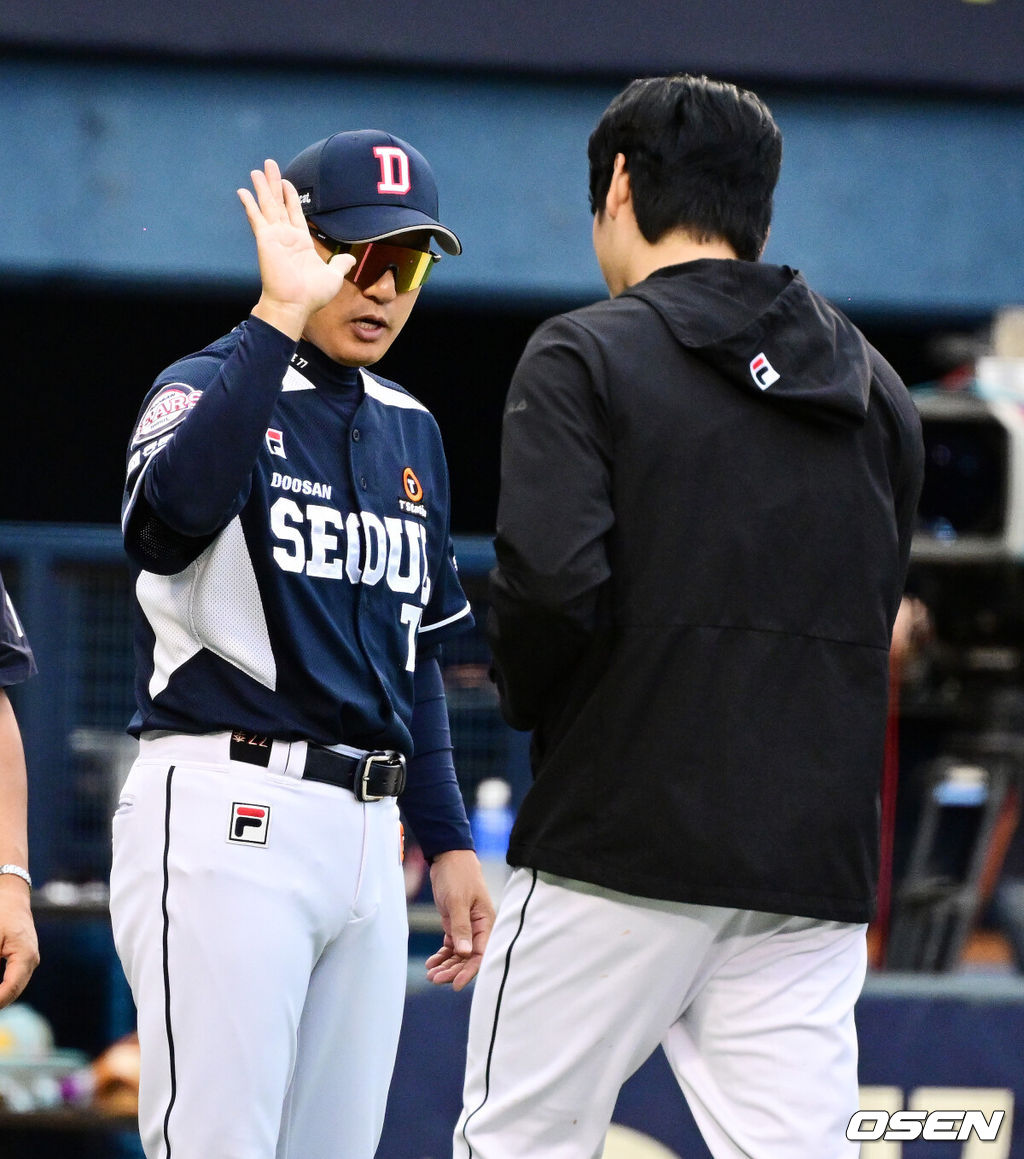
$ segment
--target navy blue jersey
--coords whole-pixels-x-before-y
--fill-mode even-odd
[[[37,672],[33,654],[14,606],[0,576],[0,687],[6,687],[23,681]]]
[[[272,327],[251,318],[203,351],[177,362],[159,376],[142,407],[129,448],[123,519],[126,549],[132,562],[138,709],[129,731],[168,730],[192,733],[241,728],[283,739],[410,751],[416,652],[472,625],[470,609],[457,577],[450,538],[448,473],[438,426],[426,408],[400,387],[368,373],[339,366],[306,342],[296,344]]]

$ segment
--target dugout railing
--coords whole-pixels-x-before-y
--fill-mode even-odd
[[[0,523],[0,569],[28,633],[40,670],[39,676],[9,690],[22,731],[29,770],[30,846],[38,909],[67,906],[84,915],[105,910],[104,889],[110,866],[110,815],[136,747],[124,730],[133,712],[133,666],[127,566],[117,526]],[[971,823],[971,851],[962,872],[934,871],[934,853],[949,854],[946,833],[928,799],[915,834],[910,864],[897,893],[887,968],[898,970],[948,971],[955,968],[985,893],[993,835],[999,835],[997,811],[1005,793],[986,792],[983,807],[969,809],[960,801],[949,812],[960,826]],[[474,609],[476,627],[445,645],[443,663],[458,776],[467,807],[471,811],[480,781],[499,776],[511,784],[513,807],[520,801],[529,783],[527,735],[510,730],[500,718],[494,687],[488,676],[489,654],[482,626],[486,616],[487,575],[495,559],[489,536],[455,537],[460,576]],[[426,881],[411,890],[410,922],[413,930],[434,935],[437,921]],[[1019,800],[1020,768],[1024,767],[1024,742],[1018,736],[1012,756],[1016,776],[1009,778]],[[994,754],[975,752],[980,738],[972,738],[973,761],[995,777]],[[410,843],[409,871],[416,869],[415,842]]]

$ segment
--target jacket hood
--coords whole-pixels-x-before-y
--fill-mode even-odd
[[[706,259],[660,269],[622,294],[642,299],[659,314],[678,342],[742,390],[762,396],[810,418],[846,426],[861,424],[866,416],[872,377],[869,345],[853,324],[808,286],[800,274],[790,268],[736,260]]]

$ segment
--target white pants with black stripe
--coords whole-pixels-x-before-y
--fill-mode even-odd
[[[141,1052],[140,1129],[147,1159],[370,1159],[379,1139],[398,1040],[407,974],[407,924],[398,810],[393,798],[365,804],[343,789],[227,759],[226,743],[199,737],[166,737],[144,743],[123,789],[114,822],[111,910],[116,946],[136,1001]]]
[[[715,907],[646,900],[519,868],[507,884],[472,999],[463,1108],[454,1136],[455,1159],[597,1159],[621,1085],[660,1044],[715,1159],[855,1159],[858,1145],[845,1141],[846,1126],[858,1106],[857,1049],[853,1010],[866,972],[865,926]]]

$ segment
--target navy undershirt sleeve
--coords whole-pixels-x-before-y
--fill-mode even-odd
[[[197,537],[213,534],[226,525],[245,503],[253,469],[296,342],[259,319],[248,318],[241,341],[204,390],[199,402],[152,464],[145,479],[144,492],[148,507],[176,533]]]
[[[441,853],[454,849],[474,849],[464,803],[455,773],[446,700],[441,670],[435,653],[419,657],[414,678],[415,701],[410,729],[414,745],[414,754],[409,762],[406,788],[400,799],[400,805],[428,862]]]

